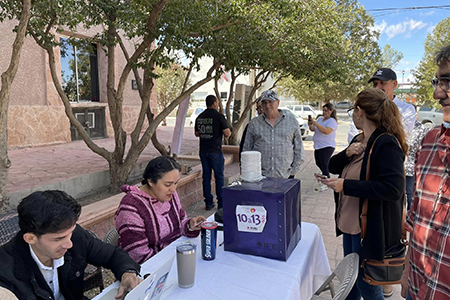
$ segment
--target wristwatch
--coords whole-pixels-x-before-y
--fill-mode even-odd
[[[123,273],[132,273],[139,277],[140,276],[141,276],[139,272],[137,270],[133,269],[128,269]]]

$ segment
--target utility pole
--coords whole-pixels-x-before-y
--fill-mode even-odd
[[[404,78],[405,70],[403,70],[402,73],[402,89],[404,89]]]

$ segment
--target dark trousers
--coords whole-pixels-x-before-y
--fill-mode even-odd
[[[414,176],[406,176],[406,190],[407,206],[407,210],[409,210],[412,204],[413,200],[413,196],[414,180]]]
[[[224,158],[222,153],[202,153],[201,151],[200,156],[202,166],[203,176],[202,174],[203,184],[203,194],[205,201],[206,206],[209,206],[213,204],[213,197],[211,193],[211,187],[212,171],[214,170],[216,193],[217,198],[219,207],[222,207],[222,188],[224,184]]]
[[[315,150],[314,153],[315,160],[316,164],[319,168],[321,170],[322,174],[328,177],[330,177],[330,172],[329,174],[328,166],[331,156],[336,148],[330,147],[326,147],[324,148]]]

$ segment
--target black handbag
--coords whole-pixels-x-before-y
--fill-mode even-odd
[[[402,276],[405,265],[405,258],[407,242],[406,241],[406,232],[404,226],[406,213],[405,208],[405,195],[403,195],[402,230],[402,237],[398,244],[393,246],[385,252],[384,259],[380,261],[381,260],[363,259],[361,267],[363,270],[363,277],[364,281],[371,285],[386,285],[399,284]],[[364,240],[367,227],[367,221],[368,199],[365,199],[363,204],[361,218],[361,240]],[[368,157],[366,175],[366,180],[369,180],[370,159],[372,151],[376,141],[381,135],[373,142]]]

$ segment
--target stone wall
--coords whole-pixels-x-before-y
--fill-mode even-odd
[[[8,116],[8,145],[10,148],[31,146],[38,146],[69,142],[71,141],[70,130],[70,124],[62,106],[10,106]]]
[[[48,54],[30,37],[26,37],[23,46],[21,59],[16,77],[12,85],[8,116],[8,147],[13,148],[39,146],[71,142],[70,123],[64,111],[64,107],[54,85],[50,72]],[[105,107],[106,137],[114,137],[107,100],[107,92],[106,85],[108,68],[106,55],[99,44],[98,53],[98,61],[100,97],[100,102],[92,102],[70,103],[74,107],[87,107],[98,106]],[[132,89],[131,82],[134,78],[132,71],[128,77],[124,92],[123,123],[124,129],[128,134],[133,130],[139,113],[141,102],[138,91]],[[0,46],[0,73],[7,68],[11,55],[12,45],[15,35],[12,31],[17,22],[6,20],[0,23],[0,31],[2,35]],[[78,28],[77,33],[63,31],[60,36],[74,36],[78,38],[88,38],[94,36],[100,28],[92,28],[88,29]],[[117,58],[115,72],[116,78],[120,77],[126,62],[121,50],[117,46],[116,51]],[[61,74],[60,53],[59,49],[55,48],[56,71],[60,74],[58,80],[62,81]],[[152,92],[150,103],[151,110],[156,112],[157,102],[156,87]],[[124,39],[125,46],[131,51],[135,48],[133,41]],[[145,130],[147,121],[142,129]]]

